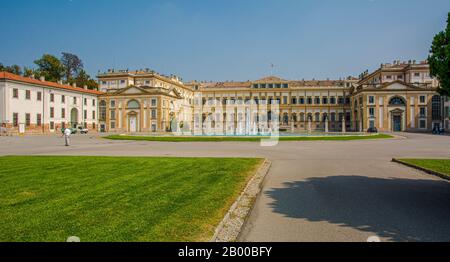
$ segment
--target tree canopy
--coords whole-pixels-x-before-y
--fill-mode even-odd
[[[440,84],[439,92],[443,95],[450,96],[450,12],[448,15],[447,26],[445,30],[437,34],[434,38],[430,52],[429,58],[430,70],[431,76],[435,77],[439,80]]]
[[[52,55],[48,54],[44,54],[40,59],[34,61],[34,62],[37,66],[38,67],[36,71],[39,76],[44,76],[47,81],[51,81],[55,82],[60,81],[62,77],[64,72],[64,67],[58,58]]]
[[[40,58],[34,61],[36,68],[28,67],[23,67],[23,69],[17,65],[4,66],[1,62],[0,65],[0,70],[27,77],[35,77],[37,78],[43,76],[48,81],[56,82],[62,80],[69,84],[76,83],[80,87],[86,86],[90,89],[98,89],[98,85],[96,81],[90,77],[84,69],[84,66],[82,61],[77,55],[69,53],[63,52],[61,57],[59,60],[56,56],[49,54],[45,54]]]
[[[62,56],[60,61],[64,68],[64,76],[66,81],[69,82],[73,77],[78,75],[83,68],[83,63],[82,61],[77,55],[63,52]]]

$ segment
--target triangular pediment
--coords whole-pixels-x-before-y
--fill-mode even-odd
[[[181,94],[180,94],[176,88],[172,88],[168,91],[168,95],[170,95],[178,98],[182,98]]]
[[[145,89],[138,87],[134,86],[130,86],[116,92],[116,94],[144,94],[148,93]]]
[[[275,76],[268,76],[266,77],[265,77],[261,79],[254,81],[256,83],[260,83],[277,82],[283,82],[287,81],[279,77]]]
[[[410,84],[405,83],[401,81],[395,81],[386,84],[382,86],[382,89],[387,90],[404,90],[417,89],[419,88],[415,86]]]

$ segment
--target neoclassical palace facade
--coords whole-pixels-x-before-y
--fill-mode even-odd
[[[277,119],[277,130],[288,132],[364,132],[373,127],[382,132],[398,131],[427,132],[437,127],[449,129],[450,102],[436,92],[440,84],[430,76],[428,62],[395,62],[390,64],[383,64],[372,73],[366,71],[357,78],[352,77],[336,80],[287,80],[272,76],[253,81],[237,82],[201,82],[195,81],[184,83],[177,75],[165,76],[150,70],[130,71],[126,70],[116,71],[112,70],[98,75],[99,91],[91,91],[84,88],[49,82],[44,79],[25,78],[7,73],[0,73],[0,122],[13,132],[30,133],[50,133],[67,126],[84,126],[94,131],[124,133],[162,133],[171,131],[204,134],[206,129],[210,134],[257,134],[266,127],[271,128]]]
[[[98,75],[100,90],[106,94],[99,96],[99,126],[102,132],[164,132],[187,129],[199,134],[205,127],[202,123],[207,119],[211,120],[213,129],[219,127],[223,131],[225,126],[232,127],[231,134],[242,134],[242,126],[257,121],[270,121],[275,117],[271,115],[270,105],[278,104],[277,116],[280,130],[290,132],[345,132],[354,131],[363,132],[374,126],[380,131],[415,131],[424,132],[432,130],[436,126],[448,128],[448,108],[444,108],[444,99],[436,93],[439,83],[429,75],[429,65],[425,62],[395,62],[391,64],[384,64],[372,73],[365,72],[358,78],[350,77],[338,80],[286,80],[272,76],[253,81],[239,82],[199,82],[195,81],[184,83],[176,76],[162,76],[151,70],[127,71],[110,71]],[[270,108],[266,115],[252,115],[241,108],[266,105]]]

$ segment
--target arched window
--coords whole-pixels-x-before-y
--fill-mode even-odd
[[[315,113],[315,122],[320,122],[320,113]]]
[[[99,103],[99,120],[101,121],[105,121],[106,119],[106,101],[102,100]]]
[[[297,115],[298,114],[294,113],[292,115],[292,120],[295,124],[297,121]]]
[[[139,109],[140,107],[140,105],[138,101],[134,100],[130,100],[127,104],[127,108],[130,109]]]
[[[331,117],[330,121],[335,122],[336,120],[336,113],[332,112],[334,113],[331,113]]]
[[[432,120],[441,120],[442,115],[441,112],[442,111],[441,106],[441,97],[438,95],[436,95],[432,97]]]
[[[288,113],[284,113],[283,116],[283,122],[284,124],[288,124],[289,122],[289,117]]]
[[[304,122],[305,120],[305,114],[304,113],[300,113],[300,118],[299,116],[300,120],[299,118],[300,122]]]
[[[389,105],[400,106],[405,106],[406,104],[403,98],[399,97],[394,97],[390,99],[389,104]]]

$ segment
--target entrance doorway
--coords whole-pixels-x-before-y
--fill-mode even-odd
[[[393,131],[396,132],[401,132],[402,130],[402,117],[399,115],[394,115],[393,118]]]
[[[137,120],[136,115],[130,115],[129,118],[129,126],[130,132],[137,132]]]

